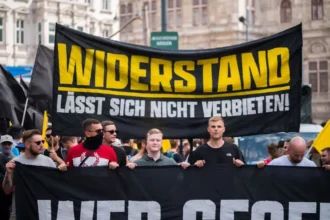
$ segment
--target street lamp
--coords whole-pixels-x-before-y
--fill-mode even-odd
[[[246,34],[245,32],[246,36],[246,42],[248,42],[248,22],[246,18],[242,16],[240,16],[239,19],[239,21],[245,25],[246,29]]]

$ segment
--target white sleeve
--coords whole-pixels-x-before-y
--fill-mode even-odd
[[[55,163],[51,158],[47,157],[47,158],[49,162],[49,167],[53,168],[57,168],[56,164]]]

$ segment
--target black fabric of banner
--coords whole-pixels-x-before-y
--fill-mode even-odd
[[[260,169],[254,166],[246,166],[239,168],[223,166],[198,168],[192,167],[185,170],[179,167],[137,167],[134,171],[127,168],[121,168],[114,171],[107,168],[94,167],[90,168],[73,168],[64,173],[53,169],[17,164],[15,170],[16,198],[17,220],[55,219],[110,219],[110,211],[112,220],[166,219],[171,220],[198,220],[202,219],[227,220],[261,220],[268,219],[287,220],[291,219],[318,220],[330,220],[330,173],[318,168],[268,167]]]
[[[239,136],[279,132],[298,132],[300,124],[300,106],[302,79],[302,31],[300,25],[269,37],[239,45],[215,49],[174,51],[162,50],[113,41],[74,30],[58,24],[56,24],[56,34],[54,60],[53,103],[53,134],[72,136],[82,135],[81,126],[82,121],[88,118],[95,118],[101,121],[106,120],[113,120],[120,133],[120,138],[144,138],[148,130],[156,127],[162,130],[165,138],[203,138],[209,136],[206,129],[208,118],[218,115],[224,118],[226,126],[225,136]]]
[[[50,49],[45,46],[39,44],[38,48],[34,66],[32,73],[31,81],[29,87],[28,96],[36,100],[52,100],[53,73],[53,64],[54,54],[53,50]]]

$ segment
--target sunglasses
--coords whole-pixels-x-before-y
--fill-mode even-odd
[[[100,134],[102,131],[102,129],[98,129],[94,131],[88,131],[91,132],[97,132],[95,133]]]
[[[108,131],[103,131],[105,132],[109,132],[110,134],[114,134],[116,132],[117,135],[119,132],[118,130],[110,130]]]
[[[1,144],[6,145],[12,145],[12,143],[10,142],[4,142]]]
[[[46,138],[50,138],[51,136],[52,135],[48,134],[47,133]]]
[[[43,145],[45,141],[43,140],[41,141],[39,141],[33,142],[39,146],[42,142]]]

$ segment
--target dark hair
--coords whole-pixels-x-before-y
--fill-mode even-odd
[[[100,122],[98,120],[91,118],[84,120],[82,124],[83,131],[85,131],[91,128],[89,127],[93,124],[99,124]]]
[[[170,141],[171,149],[175,149],[180,143],[178,143],[179,141],[179,139],[171,139]]]
[[[284,146],[285,141],[284,140],[280,140],[278,143],[278,148],[283,148]]]
[[[269,153],[272,160],[277,158],[281,156],[282,154],[282,149],[278,147],[278,145],[274,143],[272,143],[268,145],[268,153]]]
[[[323,149],[322,152],[327,151],[328,154],[330,154],[330,147],[327,147]]]
[[[12,136],[12,138],[17,140],[22,138],[23,136],[23,132],[24,130],[22,126],[18,124],[16,124],[12,125],[10,128],[9,126],[8,132],[7,130],[8,135]]]
[[[46,132],[50,130],[52,130],[52,126],[49,126],[46,130]]]
[[[137,147],[140,151],[142,147],[143,142],[145,144],[146,144],[146,140],[144,139],[139,139],[136,141]]]
[[[130,143],[130,139],[121,139],[121,143],[124,144],[129,144]]]
[[[116,124],[112,121],[102,121],[101,124],[103,128],[110,125],[114,125]]]
[[[78,138],[75,136],[61,136],[60,141],[62,144],[68,142],[68,141],[73,142],[74,138]]]
[[[27,140],[36,135],[41,135],[41,132],[39,130],[35,129],[31,129],[31,130],[24,131],[23,134],[23,142],[24,144]]]

